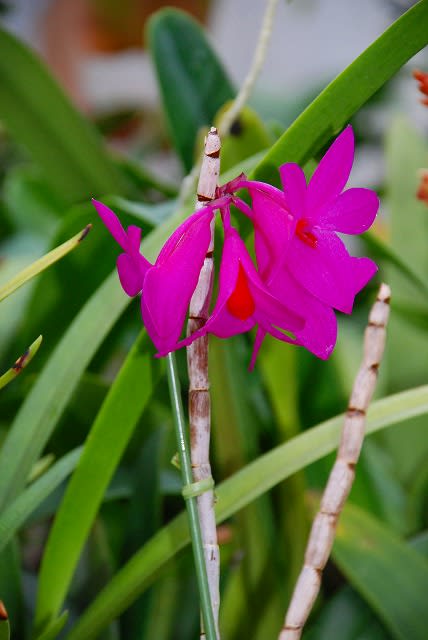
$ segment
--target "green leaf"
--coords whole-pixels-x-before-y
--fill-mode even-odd
[[[88,234],[92,225],[88,225],[73,237],[40,258],[21,271],[14,277],[6,283],[0,287],[0,302],[10,295],[29,280],[39,274],[66,255],[71,251],[77,247]]]
[[[415,293],[422,294],[428,298],[428,287],[424,279],[409,267],[409,261],[400,257],[400,255],[391,247],[377,236],[371,229],[361,236],[361,240],[365,243],[374,259],[380,259],[393,266],[406,278],[407,282],[413,285],[413,289]]]
[[[39,578],[39,587],[36,612],[36,626],[40,630],[56,616],[64,600],[82,550],[101,503],[103,496],[140,417],[150,398],[160,374],[161,362],[153,358],[146,332],[142,331],[129,354],[104,401],[84,446],[83,453],[77,470],[72,476],[49,536],[43,557]]]
[[[33,466],[43,449],[64,410],[86,367],[111,328],[129,303],[119,284],[115,270],[103,283],[82,309],[60,341],[17,414],[0,451],[0,509],[20,493]],[[179,212],[146,236],[141,247],[144,254],[148,259],[154,261],[159,247],[182,219],[184,212]]]
[[[3,190],[4,198],[14,225],[26,232],[30,230],[44,237],[50,237],[58,219],[67,208],[67,200],[60,197],[34,166],[24,166],[18,165],[6,173]]]
[[[304,640],[333,640],[340,628],[340,640],[391,640],[372,611],[362,599],[347,585],[325,603],[313,627],[304,636]]]
[[[118,284],[116,273],[101,286],[103,293],[90,299],[55,350],[27,397],[16,417],[0,451],[0,504],[2,508],[20,493],[33,465],[41,453],[83,372],[96,349],[113,325],[115,317],[110,314],[111,307],[115,306],[124,309],[128,302]]]
[[[253,179],[269,181],[278,179],[278,166],[286,162],[296,162],[303,165],[326,145],[331,137],[337,134],[356,111],[388,81],[405,63],[428,43],[428,0],[421,0],[395,22],[344,71],[322,91],[320,95],[311,103],[272,147],[257,166],[251,175]]]
[[[26,46],[5,30],[0,30],[0,48],[2,52],[0,63],[0,118],[16,140],[28,148],[34,159],[43,170],[48,181],[67,201],[71,202],[121,188],[121,178],[107,154],[95,130],[75,109],[36,55]]]
[[[343,415],[327,421],[316,427],[303,433],[259,458],[215,488],[218,501],[216,507],[217,522],[223,521],[289,476],[330,452],[337,446],[343,419]],[[97,636],[103,628],[134,600],[152,582],[157,571],[190,541],[185,514],[183,512],[167,526],[160,530],[119,572],[92,603],[76,625],[67,636],[67,640],[89,640]],[[395,395],[373,403],[368,413],[367,433],[372,433],[408,419],[414,416],[428,413],[428,385]]]
[[[30,515],[61,483],[75,468],[79,460],[82,451],[78,449],[71,452],[62,458],[37,480],[32,483],[8,508],[3,511],[0,518],[0,552]]]
[[[171,138],[186,170],[190,170],[193,164],[194,145],[199,128],[211,125],[217,112],[224,103],[234,97],[234,90],[221,64],[198,23],[183,12],[168,8],[157,12],[148,22],[148,40],[160,86],[166,118]]]
[[[393,637],[399,640],[426,640],[426,590],[428,583],[428,562],[408,544],[395,535],[391,530],[363,511],[349,503],[345,508],[341,516],[333,549],[333,558],[352,585],[372,607],[383,621]]]
[[[37,640],[55,640],[65,625],[67,621],[68,617],[68,612],[64,611],[53,623],[48,626],[42,634],[37,637]]]

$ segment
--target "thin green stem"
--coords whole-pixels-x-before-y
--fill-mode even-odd
[[[187,513],[189,525],[201,604],[201,609],[205,632],[207,640],[216,640],[216,632],[204,557],[203,545],[197,507],[196,497],[191,497],[186,500]],[[167,357],[167,373],[177,441],[178,452],[183,484],[185,488],[193,483],[193,478],[189,447],[187,437],[180,391],[180,387],[174,354],[170,353]]]

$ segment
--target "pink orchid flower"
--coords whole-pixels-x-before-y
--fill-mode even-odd
[[[162,248],[154,265],[140,254],[141,229],[131,226],[126,233],[114,212],[105,205],[93,199],[93,204],[108,230],[124,251],[117,259],[117,268],[122,287],[129,296],[134,296],[142,290],[141,306],[142,318],[147,331],[161,356],[177,348],[177,343],[181,334],[191,297],[196,287],[205,256],[210,242],[211,234],[210,226],[214,215],[213,207],[207,206],[192,215],[174,231]]]
[[[256,230],[255,237],[255,248],[259,274],[265,286],[271,294],[293,311],[303,316],[305,320],[304,326],[295,332],[297,345],[301,345],[321,359],[327,359],[333,351],[337,337],[337,321],[333,309],[308,292],[285,268],[280,268],[283,254],[287,252],[287,247],[291,240],[294,226],[291,214],[284,221],[284,210],[277,205],[277,198],[283,198],[283,194],[270,185],[263,185],[264,192],[251,189],[253,199],[254,211],[243,202],[234,197],[232,199],[236,206],[246,214],[253,221]],[[256,335],[252,360],[253,364],[266,333],[260,326]],[[270,232],[260,225],[255,211],[260,211],[261,207],[270,222]],[[276,262],[272,259],[276,255]]]
[[[276,268],[287,273],[287,282],[290,276],[305,289],[324,304],[346,313],[351,313],[355,296],[367,283],[377,271],[377,266],[368,258],[351,257],[337,232],[348,234],[359,234],[367,230],[373,223],[379,204],[377,196],[373,191],[363,188],[344,189],[350,173],[354,156],[354,138],[352,129],[349,125],[334,142],[323,157],[308,184],[301,168],[295,163],[284,164],[280,169],[283,191],[264,183],[241,180],[239,186],[247,188],[251,194],[257,259],[263,279],[272,277]]]
[[[188,345],[203,334],[210,333],[221,338],[226,338],[249,331],[257,324],[264,334],[269,333],[278,339],[292,343],[296,343],[296,339],[293,334],[303,329],[305,322],[302,313],[293,311],[284,303],[279,301],[264,285],[238,232],[231,226],[229,207],[222,208],[222,213],[224,228],[224,242],[219,274],[219,287],[218,296],[213,310],[207,322],[203,327],[181,342],[178,346]],[[257,349],[251,362],[250,369],[254,366]]]

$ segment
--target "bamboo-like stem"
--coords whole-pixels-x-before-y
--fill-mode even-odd
[[[219,132],[222,137],[229,133],[230,128],[237,118],[248,100],[252,92],[265,60],[272,31],[275,13],[278,5],[279,0],[267,0],[267,4],[258,40],[249,71],[238,94],[234,100],[231,106],[224,115],[219,126]]]
[[[210,400],[208,370],[208,336],[203,336],[192,343],[187,350],[189,381],[189,411],[191,455],[194,483],[211,478],[211,469],[209,459],[210,431]],[[219,638],[218,618],[219,610],[219,555],[214,508],[214,493],[212,489],[204,492],[197,498],[197,502],[204,549],[205,560],[214,619],[216,627],[216,637]],[[213,261],[214,237],[214,220],[211,231],[211,240],[198,283],[191,300],[189,310],[188,331],[189,335],[202,327],[208,318],[211,297],[214,268]],[[203,207],[207,201],[214,199],[218,182],[220,166],[220,139],[216,128],[212,127],[207,135],[197,191],[196,209]],[[205,638],[205,630],[201,629],[201,638]]]
[[[358,461],[364,437],[367,410],[375,388],[379,366],[383,355],[386,337],[386,325],[389,317],[390,287],[383,283],[370,313],[367,327],[365,331],[363,359],[355,380],[344,422],[337,458],[330,474],[321,502],[319,511],[314,519],[305,553],[304,565],[296,584],[286,616],[284,625],[277,640],[298,640],[320,589],[322,573],[330,554],[334,539],[338,519],[351,489],[355,475],[355,466]]]
[[[216,627],[213,615],[210,592],[207,575],[204,551],[196,497],[187,496],[186,503],[191,538],[201,605],[201,612],[207,639],[216,640]],[[193,476],[182,405],[179,380],[175,360],[175,353],[170,353],[167,357],[167,373],[175,426],[180,467],[184,487],[188,489],[193,483]]]

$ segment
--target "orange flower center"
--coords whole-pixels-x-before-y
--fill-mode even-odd
[[[236,284],[234,289],[226,304],[228,311],[235,317],[241,320],[246,320],[255,312],[255,304],[249,288],[245,272],[241,264],[240,265]]]
[[[317,237],[307,228],[310,227],[308,220],[303,218],[298,221],[296,227],[296,234],[299,239],[312,248],[316,248],[317,244]]]

